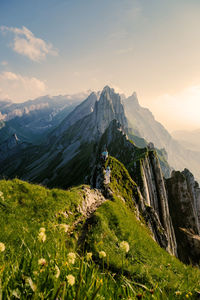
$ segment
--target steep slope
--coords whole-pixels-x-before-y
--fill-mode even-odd
[[[124,164],[133,179],[137,184],[140,190],[135,191],[137,200],[135,204],[142,215],[149,223],[149,226],[153,233],[155,240],[159,242],[161,246],[168,250],[171,253],[176,254],[176,243],[174,234],[174,230],[171,223],[165,186],[163,177],[158,158],[156,152],[147,148],[141,149],[138,148],[131,142],[123,131],[119,123],[115,119],[110,125],[103,135],[100,141],[97,158],[91,181],[92,185],[99,188],[103,184],[99,180],[98,171],[98,167],[101,171],[101,163],[99,159],[104,148],[106,147],[110,155],[112,155]],[[121,180],[117,180],[122,183],[125,179],[126,175],[123,175]],[[111,173],[115,172],[111,167]],[[134,184],[131,190],[134,191]],[[110,167],[109,160],[108,162]]]
[[[198,297],[200,271],[197,269],[185,266],[158,246],[153,240],[149,231],[136,217],[134,212],[129,206],[128,202],[118,198],[114,193],[114,199],[106,201],[99,191],[93,190],[86,186],[75,187],[67,191],[55,189],[51,190],[46,189],[41,186],[32,185],[18,180],[8,181],[2,180],[0,184],[0,215],[1,219],[0,242],[4,244],[5,248],[0,257],[0,262],[3,266],[1,270],[1,295],[3,299],[14,298],[39,298],[55,299],[61,297],[71,300],[75,298],[80,299],[84,297],[94,300],[94,295],[99,298],[111,299],[128,298],[137,298],[142,296],[146,299],[151,299],[153,294],[158,299],[170,297],[172,299],[177,296],[181,299],[185,299],[187,294]],[[97,203],[101,204],[93,210],[93,214],[88,216],[83,213],[90,203]],[[119,245],[123,241],[127,241],[130,248],[127,253],[123,252]],[[68,276],[74,276],[75,282],[70,287]],[[122,184],[122,188],[129,193],[129,188]],[[102,259],[99,253],[105,252],[106,257]],[[123,167],[118,170],[120,175],[124,173]]]
[[[93,92],[88,96],[89,97],[85,100],[72,111],[61,123],[55,130],[51,135],[52,136],[56,135],[54,136],[58,137],[64,133],[67,129],[81,119],[93,112],[96,101],[98,101],[99,97],[99,94],[94,92]]]
[[[140,106],[137,97],[136,92],[132,96],[124,100],[125,113],[129,121],[129,127],[132,127],[134,134],[146,139],[149,142],[153,142],[155,146],[159,148],[163,148],[167,151],[169,164],[175,169],[180,170],[184,169],[186,167],[191,170],[194,174],[198,181],[200,181],[200,152],[194,151],[189,150],[183,147],[178,141],[174,140],[165,128],[158,122],[155,119],[151,112],[147,109]]]

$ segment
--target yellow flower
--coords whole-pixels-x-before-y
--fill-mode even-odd
[[[99,258],[105,258],[106,257],[106,253],[104,251],[100,251],[99,254]]]
[[[124,241],[122,241],[119,245],[121,250],[127,253],[128,252],[130,248],[128,242]]]
[[[186,298],[189,298],[189,296],[190,295],[186,294]]]
[[[88,261],[92,259],[92,254],[93,256],[92,252],[88,252],[86,255],[86,260]]]
[[[45,242],[46,238],[46,236],[45,232],[41,231],[42,232],[39,232],[38,236],[38,240],[41,242]]]
[[[56,274],[55,272],[55,277],[58,278],[59,278],[60,274],[60,270],[56,264],[55,268]]]
[[[41,232],[45,233],[46,229],[43,227],[42,226],[39,230],[39,232]]]
[[[69,252],[67,256],[68,260],[68,261],[70,264],[74,264],[75,263],[76,255],[75,253],[71,252],[70,253]]]
[[[65,224],[59,224],[60,229],[63,230],[65,230],[63,231],[67,233],[69,229],[69,225]]]
[[[75,277],[74,276],[70,274],[71,275],[68,275],[66,276],[68,284],[72,286],[75,284]]]
[[[42,258],[38,260],[38,265],[45,266],[47,263],[45,259],[43,258]]]
[[[1,242],[0,243],[0,252],[4,252],[5,250],[5,244]]]

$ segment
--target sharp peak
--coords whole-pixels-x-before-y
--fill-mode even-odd
[[[114,89],[115,88],[111,88],[111,87],[107,85],[103,88],[102,93],[105,92],[112,93],[116,93],[117,94]]]

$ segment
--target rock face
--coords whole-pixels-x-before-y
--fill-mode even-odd
[[[167,237],[168,243],[167,250],[172,254],[176,255],[176,241],[174,231],[172,224],[171,217],[169,212],[168,201],[165,186],[164,180],[156,153],[151,150],[145,158],[136,163],[140,165],[140,175],[141,173],[140,181],[140,185],[142,192],[143,196],[146,200],[146,203],[154,209],[159,218],[160,222],[165,230]]]
[[[54,135],[58,137],[64,133],[67,129],[81,119],[90,114],[93,112],[95,104],[98,100],[99,98],[99,94],[94,92],[88,96],[88,98],[75,108],[62,122],[56,129],[53,134]]]
[[[177,248],[178,256],[183,262],[188,263],[192,262],[198,264],[200,260],[200,229],[199,216],[200,190],[198,185],[195,181],[193,175],[186,169],[182,172],[178,172],[173,171],[171,179],[167,179],[167,186],[169,207],[176,238],[177,244]]]
[[[110,155],[113,156],[122,162],[129,172],[132,178],[137,184],[139,188],[137,192],[137,199],[133,200],[138,210],[145,219],[147,224],[152,232],[155,240],[164,248],[173,255],[176,255],[176,243],[174,231],[169,212],[168,203],[164,180],[158,159],[155,152],[147,149],[140,150],[131,143],[128,139],[118,121],[114,120],[110,125],[102,137],[99,144],[98,156],[106,146]],[[103,176],[104,172],[101,169],[101,164],[97,158],[96,167],[93,174],[92,184],[98,188],[102,188],[104,180]],[[111,179],[112,177],[112,170],[111,172]]]

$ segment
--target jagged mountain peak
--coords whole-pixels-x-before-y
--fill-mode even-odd
[[[136,92],[134,91],[131,96],[130,96],[126,99],[125,100],[126,102],[130,102],[132,106],[133,105],[137,107],[141,106],[139,104],[139,102],[138,97]]]

